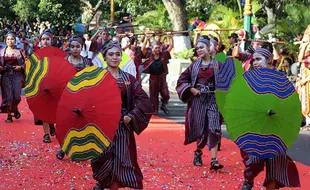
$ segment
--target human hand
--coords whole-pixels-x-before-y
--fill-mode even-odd
[[[131,118],[130,117],[126,115],[126,116],[123,117],[123,120],[125,124],[128,124],[131,120]]]
[[[200,96],[201,94],[200,90],[199,90],[195,88],[191,88],[190,90],[194,96]]]
[[[20,71],[22,67],[20,66],[13,66],[15,72],[16,71]]]
[[[3,66],[0,66],[0,70],[3,70]]]

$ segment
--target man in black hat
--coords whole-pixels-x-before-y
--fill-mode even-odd
[[[238,40],[238,35],[236,33],[232,33],[229,37],[228,35],[229,42],[231,45],[230,49],[227,51],[226,55],[228,56],[232,56],[232,53],[234,48],[237,44]]]

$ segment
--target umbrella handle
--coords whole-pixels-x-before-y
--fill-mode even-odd
[[[273,110],[269,110],[268,113],[269,116],[275,115],[277,113]]]
[[[77,109],[73,109],[72,112],[76,113],[77,115],[81,115],[81,110]]]

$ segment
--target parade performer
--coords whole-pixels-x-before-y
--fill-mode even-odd
[[[219,48],[222,44],[221,38],[218,32],[215,31],[214,33],[218,36],[217,37],[213,37],[210,33],[208,36],[210,39],[210,52],[209,52],[212,58],[215,58],[216,54],[219,53]],[[198,39],[201,37],[201,32],[203,32],[199,29],[196,29],[197,32],[194,39],[194,44],[197,44]],[[220,118],[219,116],[220,121],[219,122],[221,127],[222,123],[223,125],[224,119],[221,113],[219,113]],[[221,140],[219,140],[218,147],[218,151],[222,150],[221,149]],[[196,61],[194,60],[191,58],[192,61]]]
[[[210,169],[218,170],[224,167],[217,160],[217,156],[218,144],[221,138],[221,132],[219,114],[214,92],[217,78],[217,74],[222,64],[210,57],[210,42],[208,37],[202,37],[197,41],[196,50],[199,58],[184,71],[179,78],[176,87],[180,100],[188,104],[187,108],[185,126],[185,145],[195,142],[197,142],[197,148],[194,153],[194,160],[193,162],[195,166],[202,166],[202,150],[208,142],[208,147],[211,152],[211,164]]]
[[[254,180],[257,175],[264,170],[264,166],[266,165],[266,175],[264,185],[267,190],[272,190],[283,187],[300,187],[299,177],[297,168],[294,162],[290,157],[285,154],[269,159],[262,159],[252,155],[248,155],[245,151],[241,151],[241,155],[243,159],[243,163],[245,164],[246,168],[244,171],[244,175],[245,181],[242,187],[242,190],[250,190],[253,188]],[[269,43],[269,46],[266,45],[261,47],[270,47],[268,48],[257,48],[253,55],[253,63],[250,69],[265,68],[272,68],[272,61],[273,53],[271,48],[269,48],[273,45]]]
[[[67,60],[75,67],[77,72],[78,72],[85,68],[86,67],[91,66],[93,65],[91,61],[86,57],[82,57],[81,54],[82,49],[83,39],[79,37],[74,35],[69,40],[69,50],[70,54],[65,58]],[[61,150],[57,152],[56,157],[60,160],[62,160],[65,155],[65,153]]]
[[[300,48],[298,56],[298,61],[300,64],[300,77],[296,83],[298,93],[299,93],[300,98],[302,106],[302,112],[304,116],[306,119],[306,128],[310,129],[309,128],[310,124],[310,119],[309,115],[310,111],[310,91],[309,93],[310,85],[310,72],[309,68],[310,68],[309,64],[310,60],[310,25],[309,25],[304,33],[303,37],[301,41]]]
[[[5,122],[9,123],[13,122],[12,115],[10,114],[14,113],[14,118],[18,119],[22,116],[18,110],[18,105],[21,100],[21,90],[23,86],[25,79],[24,69],[25,65],[25,59],[23,55],[21,50],[16,49],[15,46],[16,36],[12,33],[8,33],[5,38],[6,43],[7,47],[2,49],[0,52],[0,59],[1,85],[2,97],[1,112],[8,113],[7,118]]]
[[[167,38],[169,39],[170,43],[169,47],[165,50],[161,50],[161,43],[157,41],[152,42],[151,46],[152,52],[148,55],[148,59],[141,65],[139,69],[140,73],[142,72],[150,74],[149,85],[150,98],[153,106],[154,114],[158,114],[159,102],[159,94],[162,96],[161,100],[162,104],[160,108],[164,113],[169,114],[170,112],[166,106],[170,98],[169,92],[166,80],[166,76],[168,73],[168,67],[167,65],[171,57],[170,52],[173,47],[173,41],[172,36],[168,33]],[[151,37],[148,35],[146,35],[146,41]]]
[[[128,55],[129,55],[134,62],[134,63],[136,67],[136,78],[141,84],[141,79],[139,71],[139,67],[142,63],[142,59],[143,59],[146,57],[142,50],[145,49],[145,43],[142,44],[142,47],[138,46],[138,42],[136,36],[130,33],[129,32],[129,37],[126,37],[122,39],[122,43],[121,43],[123,51]]]
[[[39,120],[35,117],[34,119],[35,123],[35,125],[43,125],[44,132],[43,141],[45,143],[51,143],[51,139],[49,135],[54,136],[56,135],[56,130],[54,124],[50,124],[43,121]],[[42,35],[40,37],[40,43],[42,48],[50,47],[52,43],[52,41],[53,35],[51,31],[47,29],[48,30],[43,31]]]
[[[102,51],[105,59],[108,65],[107,69],[118,82],[122,99],[122,116],[119,123],[119,127],[113,140],[110,147],[110,154],[108,153],[103,154],[97,159],[92,160],[92,168],[95,176],[107,176],[104,178],[94,178],[99,182],[94,189],[100,189],[109,188],[113,190],[125,187],[137,189],[143,189],[143,176],[138,164],[135,138],[133,133],[140,134],[147,127],[152,114],[152,109],[150,100],[135,77],[119,69],[119,65],[121,61],[122,54],[122,50],[118,43],[113,42],[109,42]],[[111,163],[112,167],[106,167],[107,163]],[[106,168],[111,168],[111,170],[107,170]]]
[[[82,49],[83,45],[83,39],[79,37],[74,35],[69,40],[69,47],[70,55],[68,55],[65,59],[67,60],[76,68],[77,72],[83,69],[88,66],[92,66],[93,65],[91,61],[86,57],[82,57],[81,54]]]
[[[102,49],[104,45],[110,41],[110,35],[107,27],[103,27],[105,28],[99,28],[95,34],[91,37],[90,42],[91,40],[90,51],[93,52],[93,56],[96,56]]]

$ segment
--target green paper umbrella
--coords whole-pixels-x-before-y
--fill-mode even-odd
[[[220,53],[216,55],[215,59],[220,62],[223,63],[217,77],[216,90],[216,100],[218,107],[220,111],[222,110],[225,102],[225,98],[230,87],[233,83],[235,81],[236,75],[242,75],[243,71],[241,63],[238,60],[231,57],[227,57],[224,53]]]
[[[301,106],[298,95],[295,91],[294,87],[284,74],[274,70],[263,68],[245,72],[243,75],[237,74],[232,84],[223,97],[221,97],[223,94],[216,93],[217,99],[224,101],[220,110],[225,119],[227,130],[231,137],[240,148],[252,155],[262,158],[271,158],[283,154],[295,141],[299,133],[302,116],[300,115]]]

